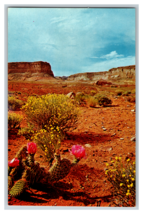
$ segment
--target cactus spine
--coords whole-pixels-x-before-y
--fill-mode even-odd
[[[27,182],[25,179],[21,179],[17,181],[14,185],[9,192],[9,193],[12,197],[16,197],[21,195],[23,193],[27,186],[27,184],[26,186]]]

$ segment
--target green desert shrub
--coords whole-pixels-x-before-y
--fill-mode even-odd
[[[113,199],[111,203],[112,203],[116,206],[135,206],[136,190],[136,175],[135,162],[130,160],[129,158],[125,161],[127,162],[123,164],[121,160],[121,157],[115,157],[115,160],[113,160],[109,163],[106,163],[106,168],[107,166],[105,173],[109,182],[112,184],[112,189]]]
[[[8,109],[11,110],[18,110],[22,107],[23,103],[24,102],[20,100],[15,98],[16,97],[10,96],[8,96]]]
[[[9,112],[8,115],[8,130],[15,129],[16,129],[20,128],[20,124],[23,118],[21,115],[17,114],[12,112],[13,113]]]

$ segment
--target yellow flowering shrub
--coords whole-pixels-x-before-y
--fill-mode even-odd
[[[24,135],[28,138],[27,139],[35,141],[44,152],[45,155],[48,161],[51,159],[56,151],[60,146],[61,141],[64,137],[64,133],[66,133],[70,128],[75,127],[78,116],[79,111],[77,107],[73,104],[71,99],[62,94],[56,95],[58,94],[46,94],[48,95],[43,95],[39,97],[34,97],[32,96],[28,97],[27,103],[21,108],[24,110],[27,117],[28,127],[21,129],[19,133]]]
[[[20,128],[20,124],[23,118],[21,115],[17,114],[12,112],[11,114],[9,111],[8,116],[8,130],[19,128]]]
[[[51,126],[54,128],[58,126],[60,130],[65,131],[74,126],[75,126],[75,122],[77,121],[78,111],[78,110],[74,105],[69,98],[62,94],[59,95],[55,94],[47,94],[37,98],[32,96],[28,97],[27,103],[21,108],[25,110],[25,112],[26,116],[29,123],[34,125],[38,130],[41,129],[47,129],[45,128]]]
[[[112,192],[114,197],[114,199],[112,202],[117,206],[135,206],[135,200],[136,192],[135,183],[136,177],[135,162],[131,162],[130,158],[129,160],[128,158],[126,162],[123,166],[123,164],[121,161],[121,157],[115,157],[115,161],[112,160],[111,163],[106,163],[106,165],[107,169],[106,169],[105,173],[109,182],[112,184],[113,188]]]
[[[57,126],[56,129],[53,129],[53,127],[49,127],[49,129],[48,130],[44,129],[41,129],[36,133],[35,134],[32,138],[33,141],[37,143],[37,144],[43,151],[46,158],[46,162],[47,161],[49,162],[53,157],[54,159],[54,153],[59,149],[61,145],[61,141],[64,137]]]

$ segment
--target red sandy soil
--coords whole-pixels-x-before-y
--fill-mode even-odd
[[[66,139],[62,143],[60,148],[61,156],[62,157],[72,160],[73,156],[67,151],[74,145],[79,144],[85,147],[86,151],[86,158],[81,160],[70,172],[66,177],[58,182],[53,186],[42,186],[42,184],[25,192],[18,198],[13,198],[8,195],[8,205],[29,206],[89,206],[96,207],[98,202],[101,201],[100,207],[108,207],[112,198],[111,191],[111,186],[105,175],[106,164],[112,160],[114,160],[116,156],[121,156],[123,163],[128,158],[135,159],[136,153],[136,142],[130,140],[135,136],[135,112],[130,110],[135,109],[135,103],[129,103],[123,96],[116,98],[112,98],[112,105],[109,107],[100,107],[92,108],[85,106],[80,108],[81,113],[77,124],[77,128],[69,132]],[[72,88],[64,87],[60,84],[54,87],[39,84],[21,83],[15,83],[9,82],[9,91],[21,92],[20,96],[24,99],[23,93],[27,92],[28,95],[36,93],[37,94],[42,94],[54,92],[55,93],[67,93],[71,91],[78,91],[82,90],[76,86],[76,90]],[[12,160],[22,145],[26,145],[27,143],[26,139],[22,136],[18,136],[14,133],[9,136],[8,143],[8,160]],[[43,161],[43,159],[39,150],[35,155],[35,160],[39,162],[41,167],[42,165],[48,169],[47,163]],[[25,118],[21,126],[26,126]],[[23,114],[22,110],[15,113]],[[93,89],[93,85],[90,89]],[[105,132],[103,129],[105,127]]]

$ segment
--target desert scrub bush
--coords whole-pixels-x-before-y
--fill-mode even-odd
[[[21,115],[14,113],[10,113],[9,111],[8,116],[8,130],[16,129],[20,128],[20,124],[23,118]]]
[[[27,127],[23,127],[20,129],[19,129],[17,134],[19,135],[23,135],[27,140],[32,140],[32,137],[36,131],[36,130],[32,124],[31,126],[28,122],[27,124],[29,125]]]
[[[8,109],[11,110],[18,110],[22,107],[23,103],[24,102],[20,100],[15,98],[16,97],[10,96],[8,96]]]
[[[109,182],[112,184],[113,188],[112,187],[113,201],[112,200],[111,205],[112,203],[116,206],[135,206],[136,190],[135,184],[136,176],[135,162],[133,161],[132,163],[129,157],[124,165],[121,161],[121,157],[115,157],[115,161],[113,160],[112,159],[111,163],[106,163],[106,165],[107,169],[106,169],[105,173]]]
[[[87,96],[86,102],[88,106],[92,107],[96,107],[96,106],[98,103],[97,97],[96,99],[94,96],[89,96],[88,98]]]
[[[131,95],[131,91],[125,91],[125,93],[124,91],[122,95],[124,96],[128,96],[130,93]]]
[[[64,95],[58,94],[60,95],[55,94],[51,94],[47,95],[41,95],[43,96],[37,98],[32,96],[28,97],[27,103],[21,108],[24,110],[27,117],[28,127],[24,129],[20,130],[19,134],[24,134],[27,138],[27,139],[35,141],[40,148],[45,152],[45,155],[48,161],[52,158],[54,154],[59,147],[61,142],[64,137],[65,132],[67,132],[70,128],[75,127],[78,116],[79,111],[77,107],[72,103],[72,100]]]
[[[44,129],[40,129],[32,138],[33,141],[37,143],[37,144],[42,150],[44,152],[45,160],[46,161],[50,162],[50,160],[54,159],[54,153],[59,149],[61,145],[61,141],[63,140],[64,136],[57,125],[56,129],[55,129],[51,126],[46,129],[48,130]]]
[[[134,95],[130,95],[132,96],[128,96],[127,101],[133,103],[137,102],[136,101],[136,99]]]
[[[112,100],[108,97],[106,95],[102,95],[98,94],[98,95],[94,97],[98,100],[98,104],[101,106],[105,106],[109,104],[112,104]]]
[[[60,130],[64,132],[68,131],[68,129],[74,126],[78,116],[78,110],[69,98],[68,99],[65,95],[59,94],[60,95],[54,94],[51,94],[47,95],[41,95],[43,96],[37,98],[32,96],[28,97],[27,103],[21,108],[24,110],[27,117],[29,124],[34,125],[38,130],[43,129],[47,129],[45,128],[52,126],[55,130],[58,126]]]
[[[93,95],[97,94],[97,90],[95,91],[96,90],[91,90],[90,93],[90,95],[95,96]]]
[[[123,92],[122,90],[117,90],[115,91],[116,95],[116,96],[120,96],[124,93]]]
[[[78,93],[77,93],[75,97],[75,101],[77,101],[80,105],[81,102],[85,102],[86,98],[86,95],[84,93],[80,92]]]
[[[136,94],[136,89],[134,89],[130,92],[133,94]]]

